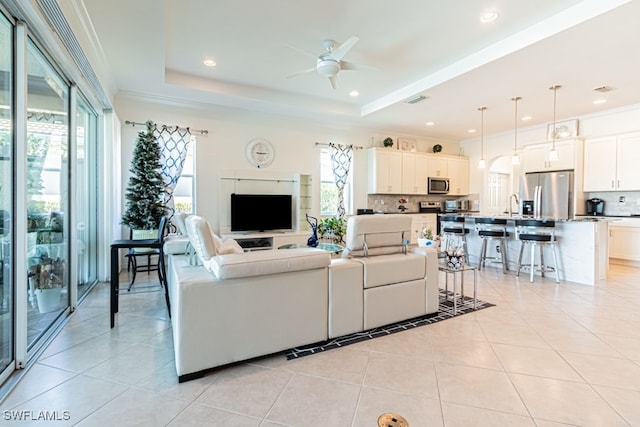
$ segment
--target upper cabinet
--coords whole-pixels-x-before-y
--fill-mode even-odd
[[[460,195],[469,195],[469,160],[466,158],[459,157],[461,158],[447,158],[447,164],[448,174],[450,181],[450,188],[449,195],[459,196]]]
[[[395,150],[384,148],[372,148],[368,150],[368,192],[372,194],[402,194],[403,167],[402,152]]]
[[[569,140],[567,141],[556,141],[555,146],[558,153],[558,161],[552,161],[548,160],[549,151],[552,149],[552,143],[537,144],[527,146],[520,152],[522,160],[522,166],[521,168],[524,173],[529,172],[534,172],[560,170],[575,169],[576,163],[576,140]]]
[[[441,156],[437,156],[429,155],[428,158],[428,176],[433,177],[449,177],[448,172],[448,161],[446,157]]]
[[[428,160],[427,155],[423,153],[407,152],[402,152],[402,194],[427,194],[428,164]]]
[[[469,194],[469,162],[467,158],[454,156],[436,156],[425,153],[402,151],[376,147],[368,149],[368,194],[383,194],[424,195],[428,194],[427,185],[429,177],[441,177],[450,179],[450,190],[449,194],[455,196]]]
[[[638,170],[637,161],[640,155],[640,133],[623,135],[589,140],[585,141],[584,156],[584,166],[583,191],[640,191],[640,170]]]

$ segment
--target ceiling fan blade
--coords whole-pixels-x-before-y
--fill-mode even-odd
[[[371,66],[344,61],[340,61],[340,69],[343,70],[379,70],[376,68]]]
[[[300,75],[311,73],[316,71],[316,68],[314,67],[309,69],[294,73],[287,76],[285,77],[288,79],[296,77]]]
[[[288,44],[285,45],[285,46],[293,50],[306,56],[312,57],[313,58],[317,60],[318,59],[318,55],[313,54],[302,49]]]
[[[332,87],[334,90],[338,88],[338,85],[337,76],[329,76],[328,78]]]
[[[341,60],[350,49],[359,41],[359,37],[352,36],[342,44],[335,48],[331,52],[331,57],[336,60]]]

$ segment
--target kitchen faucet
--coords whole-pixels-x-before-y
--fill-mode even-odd
[[[512,217],[513,213],[512,208],[512,204],[514,198],[517,207],[519,204],[518,194],[514,193],[509,196],[509,210],[508,208],[509,217]]]

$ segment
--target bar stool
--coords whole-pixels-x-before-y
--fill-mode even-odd
[[[523,267],[530,267],[530,282],[533,282],[534,270],[540,271],[543,278],[545,272],[554,271],[555,273],[556,282],[560,283],[559,276],[556,249],[555,226],[555,220],[550,220],[522,219],[515,222],[517,230],[518,238],[521,242],[521,245],[516,276],[518,276]],[[550,266],[545,265],[543,252],[545,246],[550,246],[552,249],[554,265]],[[522,264],[522,259],[525,245],[530,245],[530,264]],[[539,248],[540,256],[540,264],[535,265],[535,250],[537,246]]]
[[[464,216],[452,215],[445,215],[441,217],[442,229],[442,235],[446,240],[445,251],[449,248],[451,241],[455,238],[461,238],[463,246],[465,261],[466,259],[467,264],[469,260],[468,255],[466,235],[470,230],[464,226],[465,218]]]
[[[502,218],[476,218],[475,221],[478,232],[478,234],[482,241],[482,243],[478,266],[479,270],[486,266],[486,261],[494,262],[502,264],[503,274],[508,270],[506,238],[510,235],[506,228],[507,224],[507,220]],[[499,241],[500,257],[494,256],[487,256],[487,250],[488,242],[494,240]]]

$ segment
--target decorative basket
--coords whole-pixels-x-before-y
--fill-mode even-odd
[[[448,253],[445,257],[445,261],[448,268],[456,270],[461,268],[463,266],[464,262],[464,256],[462,255],[448,255]]]

